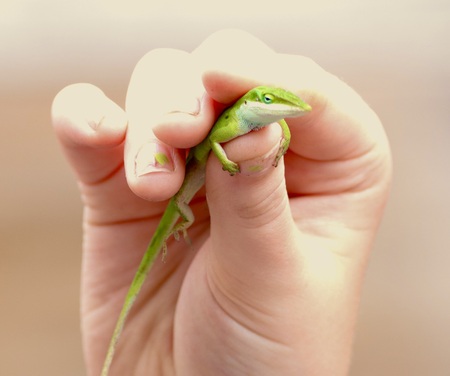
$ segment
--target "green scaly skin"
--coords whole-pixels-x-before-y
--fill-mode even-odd
[[[129,312],[139,293],[156,258],[163,249],[163,256],[166,251],[166,241],[173,234],[177,240],[181,231],[187,240],[186,230],[195,220],[189,204],[193,197],[204,184],[205,178],[206,163],[211,150],[221,162],[223,169],[233,175],[240,172],[239,165],[228,158],[221,144],[275,122],[279,123],[282,129],[283,136],[279,150],[274,161],[274,167],[289,148],[290,132],[284,118],[297,117],[311,111],[311,107],[294,94],[283,89],[264,86],[259,86],[249,91],[230,107],[223,112],[214,125],[207,137],[199,144],[190,150],[186,163],[186,171],[184,180],[178,192],[171,198],[139,266],[126,297],[112,336],[102,370],[101,376],[107,376],[114,356],[115,349]]]

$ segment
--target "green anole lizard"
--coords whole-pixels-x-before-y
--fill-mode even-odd
[[[177,240],[181,231],[187,240],[186,230],[194,222],[194,216],[189,206],[190,202],[199,189],[204,185],[207,159],[212,150],[221,163],[224,170],[233,175],[241,171],[238,164],[229,160],[221,144],[275,122],[280,124],[283,134],[279,149],[273,164],[276,167],[280,159],[286,152],[289,146],[290,138],[290,132],[284,118],[297,117],[310,111],[311,107],[294,94],[283,89],[264,86],[259,86],[249,91],[220,115],[207,137],[199,144],[190,150],[186,162],[185,178],[178,192],[171,198],[139,266],[127,294],[109,345],[101,376],[107,376],[112,362],[116,346],[129,312],[138,295],[151,267],[160,251],[166,252],[166,241],[172,234]]]

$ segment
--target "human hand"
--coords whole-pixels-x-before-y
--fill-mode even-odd
[[[85,358],[89,375],[98,375],[125,294],[168,199],[177,191],[184,177],[184,149],[195,145],[204,138],[221,110],[254,86],[265,84],[283,87],[296,93],[313,107],[312,113],[302,118],[288,120],[292,137],[289,151],[276,169],[269,164],[257,174],[227,175],[213,155],[208,162],[206,188],[190,203],[197,220],[189,230],[192,248],[181,242],[169,242],[166,263],[156,262],[125,326],[110,375],[292,375],[344,375],[348,371],[353,333],[362,281],[369,253],[387,196],[391,174],[389,146],[378,118],[353,90],[309,60],[298,56],[275,54],[259,41],[244,33],[227,31],[215,34],[191,54],[173,50],[154,50],[142,59],[134,72],[127,97],[126,114],[91,85],[77,85],[66,88],[54,99],[53,122],[64,151],[76,175],[85,207],[82,284],[82,324]],[[234,140],[225,146],[228,156],[245,167],[247,161],[270,160],[279,145],[280,129],[274,125]],[[161,150],[172,160],[163,166],[150,157]]]

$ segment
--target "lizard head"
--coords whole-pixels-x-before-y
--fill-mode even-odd
[[[302,100],[296,95],[284,89],[265,86],[259,86],[249,91],[242,99],[241,114],[245,119],[253,124],[260,126],[264,126],[280,120],[284,118],[298,117],[311,111],[311,106]]]

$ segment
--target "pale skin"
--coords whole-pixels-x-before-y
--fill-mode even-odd
[[[248,133],[271,125],[277,121],[283,131],[279,146],[273,161],[273,166],[277,167],[280,160],[288,149],[290,141],[290,133],[289,128],[284,118],[301,116],[310,112],[312,108],[296,95],[284,89],[270,86],[259,86],[250,90],[222,112],[205,139],[194,147],[190,148],[185,165],[185,176],[182,184],[178,191],[169,201],[137,270],[126,296],[109,344],[101,376],[108,376],[111,365],[114,358],[116,348],[128,316],[136,300],[157,257],[162,250],[164,259],[167,253],[167,243],[172,235],[178,241],[181,233],[189,245],[191,245],[187,231],[194,221],[195,217],[189,205],[192,200],[205,183],[206,166],[210,153],[214,153],[216,157],[220,162],[223,170],[229,172],[231,176],[241,172],[239,164],[229,159],[222,145]],[[169,155],[159,150],[153,159],[152,168],[166,169],[171,159]],[[259,172],[265,167],[263,162],[253,164],[251,172]],[[142,171],[136,162],[136,170],[140,176]],[[144,170],[149,174],[148,165]]]
[[[127,96],[126,113],[104,96],[100,90],[90,85],[73,85],[60,92],[53,104],[53,122],[64,151],[76,175],[85,205],[82,283],[82,318],[83,344],[88,375],[99,375],[111,335],[126,292],[169,198],[177,192],[184,178],[185,149],[197,145],[207,134],[221,111],[253,87],[264,84],[285,88],[296,93],[314,108],[309,115],[287,120],[292,136],[289,150],[276,168],[271,165],[279,147],[281,131],[276,124],[235,139],[223,146],[229,158],[239,163],[242,173],[230,176],[212,154],[207,161],[206,188],[198,193],[191,204],[196,220],[188,230],[192,245],[169,240],[166,260],[155,263],[130,314],[117,349],[109,375],[346,375],[349,369],[356,316],[366,264],[387,197],[391,176],[391,161],[388,143],[380,122],[374,113],[352,89],[308,59],[297,56],[275,54],[259,41],[245,33],[227,31],[212,35],[192,53],[170,50],[152,51],[139,62],[133,75]],[[154,151],[169,156],[170,163],[146,163]]]

